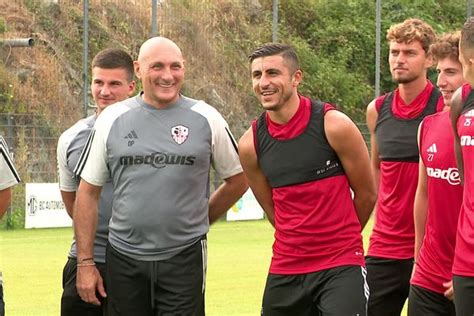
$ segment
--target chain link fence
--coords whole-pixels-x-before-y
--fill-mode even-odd
[[[0,135],[3,135],[8,145],[16,167],[23,182],[13,187],[13,194],[12,203],[5,217],[1,223],[0,228],[4,228],[23,227],[24,223],[25,195],[25,183],[56,183],[58,178],[57,171],[56,148],[58,139],[62,131],[72,125],[76,117],[57,117],[53,120],[46,121],[44,115],[29,113],[0,113]]]
[[[22,179],[22,183],[14,187],[13,194],[12,204],[0,226],[0,229],[3,228],[23,227],[24,223],[25,195],[25,183],[54,183],[58,181],[56,150],[57,142],[59,137],[62,132],[74,124],[79,117],[56,117],[54,124],[45,121],[42,115],[29,113],[29,114],[0,113],[0,134],[3,135],[9,145],[16,166]],[[357,123],[358,126],[367,142],[369,142],[369,135],[365,123]],[[214,186],[219,184],[217,179],[213,179]]]

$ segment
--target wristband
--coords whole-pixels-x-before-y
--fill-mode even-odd
[[[78,262],[77,267],[94,266],[97,265],[94,263],[96,262],[91,262],[87,263],[79,263]]]
[[[90,258],[85,258],[77,261],[79,265],[80,264],[81,264],[87,261],[92,261],[93,263],[94,259],[93,257],[88,257]]]

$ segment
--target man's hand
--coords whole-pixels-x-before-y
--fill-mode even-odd
[[[78,293],[82,300],[88,303],[96,305],[101,305],[100,301],[96,295],[96,289],[100,296],[104,298],[107,296],[105,290],[102,278],[97,268],[93,265],[88,265],[86,266],[77,266],[77,270],[76,285]]]
[[[453,283],[452,281],[448,281],[450,282],[443,283],[443,285],[447,290],[444,292],[444,296],[450,300],[453,301],[454,297]]]

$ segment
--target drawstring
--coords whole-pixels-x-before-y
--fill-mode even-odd
[[[156,266],[157,262],[153,261],[151,261],[150,268],[150,283],[151,307],[153,311],[155,308],[155,288],[156,270]]]

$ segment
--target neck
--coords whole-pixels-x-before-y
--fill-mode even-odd
[[[169,107],[173,104],[177,102],[179,99],[180,95],[177,95],[176,97],[169,101],[165,101],[165,102],[155,99],[151,98],[148,98],[145,94],[141,94],[143,95],[141,96],[144,102],[153,107],[157,109],[164,109]]]
[[[406,105],[411,104],[416,97],[424,90],[428,81],[425,76],[421,77],[408,83],[401,83],[398,85],[399,91],[400,96],[405,103]]]
[[[299,107],[300,101],[299,97],[297,93],[294,93],[288,101],[282,106],[279,109],[271,111],[267,111],[268,114],[271,120],[276,123],[280,124],[284,124],[288,123],[295,114],[297,111]]]

